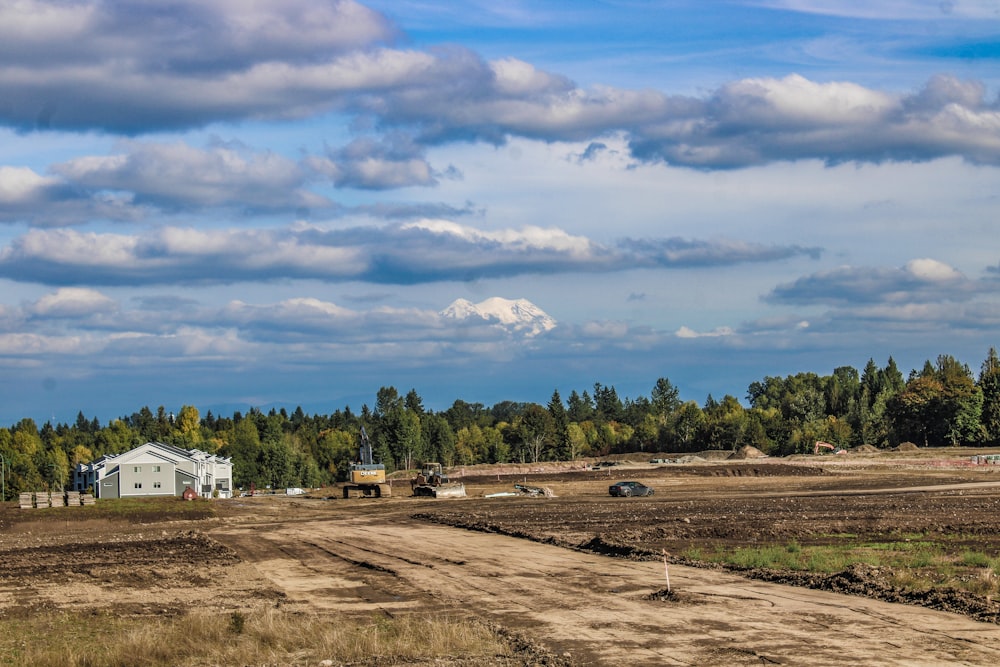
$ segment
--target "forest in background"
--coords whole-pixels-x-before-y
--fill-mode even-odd
[[[680,400],[678,389],[664,376],[655,381],[649,396],[620,397],[613,386],[599,384],[563,398],[556,389],[547,404],[504,401],[491,406],[457,400],[443,412],[425,409],[415,388],[404,395],[391,386],[378,390],[373,406],[363,405],[357,414],[348,407],[326,415],[253,408],[227,416],[200,413],[195,406],[183,406],[177,414],[147,407],[105,425],[80,413],[74,424],[37,424],[29,418],[0,430],[0,461],[6,501],[22,491],[65,488],[76,465],[153,441],[232,457],[235,488],[316,487],[344,480],[351,461],[356,461],[362,425],[371,437],[376,459],[390,471],[412,468],[429,459],[446,465],[567,460],[630,452],[686,453],[707,450],[734,450],[751,445],[774,457],[810,452],[817,440],[848,448],[866,444],[885,449],[907,441],[922,446],[1000,446],[1000,360],[992,347],[977,375],[965,364],[945,354],[904,376],[891,357],[883,368],[870,359],[862,371],[842,365],[825,377],[809,372],[751,382],[744,404],[729,394],[718,401],[710,395],[703,404]]]

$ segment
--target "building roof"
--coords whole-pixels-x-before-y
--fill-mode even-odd
[[[140,456],[149,454],[175,464],[186,460],[194,462],[231,465],[231,457],[221,457],[196,449],[185,450],[175,446],[157,442],[147,442],[123,453],[115,454],[107,454],[87,464],[82,463],[77,466],[78,471],[95,470],[111,465],[120,466]]]

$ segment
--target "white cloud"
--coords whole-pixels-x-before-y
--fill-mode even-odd
[[[788,160],[817,159],[830,162],[927,160],[953,154],[978,163],[1000,164],[1000,110],[985,101],[982,83],[936,75],[921,91],[905,96],[846,81],[817,82],[800,75],[740,78],[699,97],[599,85],[582,89],[565,78],[510,56],[489,61],[461,46],[426,51],[394,49],[384,44],[393,34],[384,18],[349,1],[324,4],[259,2],[248,12],[232,2],[205,4],[184,0],[163,0],[155,21],[148,21],[148,3],[109,5],[83,3],[71,9],[91,8],[71,39],[78,50],[56,48],[45,56],[39,53],[38,33],[10,34],[9,52],[18,66],[0,67],[0,121],[19,128],[95,129],[130,134],[203,126],[213,122],[301,118],[341,112],[380,132],[406,133],[417,146],[477,140],[499,145],[516,136],[552,141],[600,141],[617,132],[627,134],[635,158],[698,168],[726,169]],[[330,172],[346,186],[375,189],[433,184],[432,172],[419,154],[388,155],[378,151],[350,159],[333,157]],[[212,161],[260,186],[251,172],[258,166],[273,175],[280,160],[258,156],[255,163],[235,166],[225,160]],[[21,21],[66,11],[64,4],[24,0],[27,11],[7,10]],[[120,180],[120,164],[80,165],[94,179],[110,170]],[[209,185],[199,195],[210,202],[229,198]],[[159,192],[144,178],[145,192],[174,201],[178,192]],[[180,179],[185,195],[196,191],[197,181]],[[240,190],[256,206],[253,187]]]
[[[709,338],[728,337],[732,336],[736,333],[729,327],[718,327],[710,331],[704,332],[698,332],[686,326],[681,326],[675,333],[675,337],[688,339],[701,338]]]
[[[37,301],[30,309],[34,316],[70,318],[88,317],[96,313],[107,313],[117,311],[118,305],[114,300],[96,290],[85,288],[61,288],[55,292],[44,296]]]
[[[901,20],[940,21],[952,18],[996,19],[999,11],[994,0],[946,0],[938,1],[916,0],[882,0],[878,2],[871,2],[867,0],[749,0],[748,4],[806,13],[820,14],[848,18],[879,20]]]
[[[162,227],[136,235],[84,232],[67,229],[31,231],[0,248],[0,276],[58,285],[121,285],[181,283],[212,284],[285,279],[358,280],[390,284],[411,284],[530,274],[620,272],[643,268],[711,266],[772,262],[803,255],[816,256],[819,250],[792,246],[762,246],[743,242],[673,239],[626,239],[613,246],[604,246],[556,228],[533,227],[482,231],[448,221],[426,220],[398,225],[327,230],[299,225],[284,229],[226,230]]]
[[[939,261],[928,258],[910,260],[905,265],[905,270],[920,279],[935,282],[959,282],[963,280],[964,276],[952,267]]]
[[[843,266],[819,272],[776,287],[766,298],[773,303],[798,304],[831,304],[842,305],[876,303],[925,303],[969,300],[989,288],[986,282],[971,280],[949,265],[933,259],[924,258],[910,261],[900,268],[863,267]]]
[[[42,198],[44,191],[59,184],[58,180],[51,177],[44,177],[25,167],[13,167],[0,165],[0,205],[7,206],[29,202],[35,202]]]
[[[230,206],[246,209],[265,208],[330,207],[332,203],[327,199],[302,189],[307,175],[294,161],[270,152],[254,153],[238,147],[216,146],[201,150],[183,143],[166,144],[143,142],[123,142],[120,153],[114,155],[80,157],[53,166],[53,171],[75,186],[95,191],[108,190],[128,192],[138,203],[146,203],[169,209],[178,208]]]

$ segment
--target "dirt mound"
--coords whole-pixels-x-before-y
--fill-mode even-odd
[[[919,447],[915,444],[911,442],[907,441],[902,443],[893,449],[892,451],[905,452],[910,452],[919,451]]]
[[[876,453],[880,450],[872,445],[868,444],[864,444],[855,448],[851,451],[859,453]]]
[[[702,459],[710,461],[727,460],[732,454],[731,450],[703,450],[705,451],[698,452],[694,454]]]
[[[753,446],[746,446],[732,453],[728,458],[732,460],[743,460],[748,459],[763,458],[767,456],[765,453]]]

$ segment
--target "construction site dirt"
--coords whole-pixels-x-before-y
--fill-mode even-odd
[[[1000,607],[991,595],[953,586],[902,586],[889,566],[854,564],[834,573],[711,564],[695,555],[767,545],[800,549],[850,539],[878,544],[944,539],[970,553],[1000,554],[1000,466],[969,464],[976,452],[950,450],[655,464],[626,457],[602,467],[548,464],[464,472],[465,499],[410,498],[401,486],[388,498],[339,498],[334,489],[315,492],[309,497],[268,496],[216,501],[213,517],[164,523],[146,514],[141,523],[77,518],[65,511],[53,522],[36,510],[4,509],[0,516],[0,617],[29,616],[45,609],[90,610],[142,616],[182,614],[195,606],[227,612],[274,604],[333,617],[417,613],[474,616],[530,640],[522,664],[601,665],[626,661],[633,665],[848,664],[881,665],[1000,664]],[[654,487],[652,498],[612,498],[608,485],[629,478]],[[546,488],[548,494],[512,494],[516,483]]]

